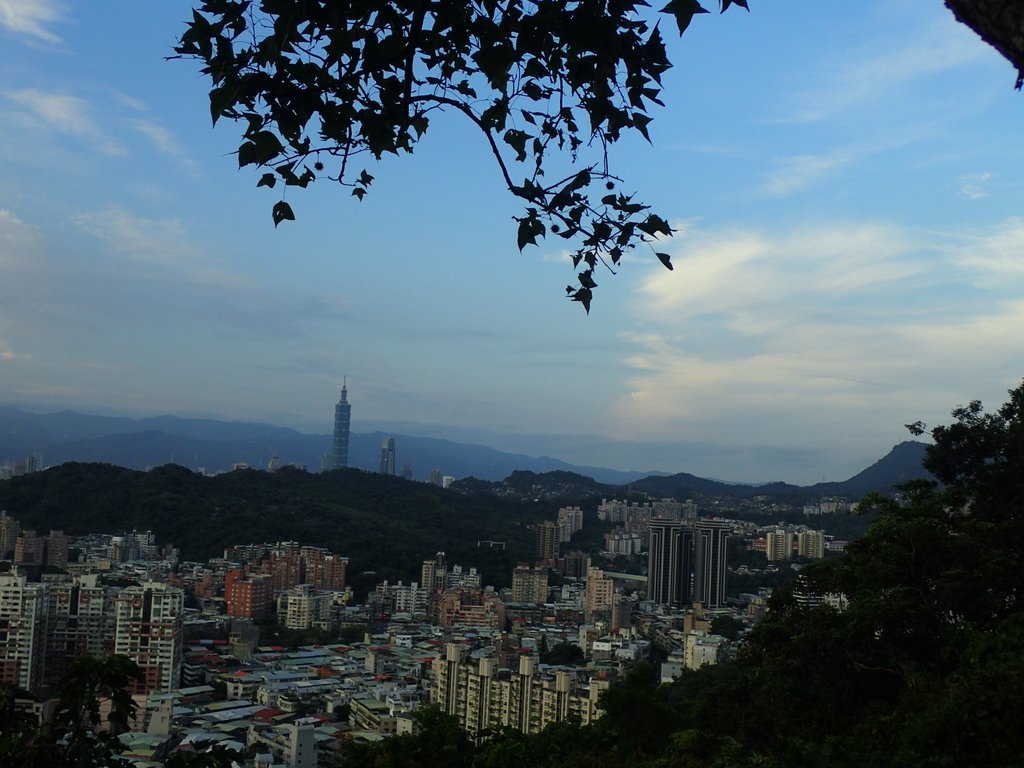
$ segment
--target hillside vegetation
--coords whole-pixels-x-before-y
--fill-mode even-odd
[[[955,424],[931,430],[936,444],[928,452],[925,465],[944,485],[921,481],[908,484],[901,502],[877,496],[870,500],[878,514],[865,536],[850,545],[845,557],[825,560],[803,570],[803,591],[843,594],[849,603],[845,610],[801,607],[788,592],[776,591],[767,617],[752,631],[734,662],[690,672],[671,684],[658,685],[655,669],[643,666],[604,696],[605,716],[588,728],[563,723],[533,737],[505,731],[479,747],[469,744],[452,721],[436,712],[427,712],[423,734],[393,739],[352,756],[362,768],[515,768],[836,768],[948,766],[1020,766],[1024,750],[1020,716],[1024,709],[1024,433],[1024,383],[998,412],[985,415],[979,402],[954,411]]]
[[[353,572],[375,570],[379,578],[418,580],[421,560],[445,550],[450,562],[481,566],[489,583],[504,585],[518,560],[533,558],[534,538],[527,525],[553,515],[551,504],[523,505],[491,495],[467,496],[426,484],[351,469],[318,474],[288,469],[274,473],[244,469],[207,478],[171,464],[144,473],[109,465],[72,463],[0,483],[0,506],[27,528],[63,528],[68,534],[153,530],[160,542],[178,545],[184,559],[202,559],[222,555],[225,546],[286,540],[326,547],[349,558]],[[478,540],[505,541],[506,549],[477,549]]]

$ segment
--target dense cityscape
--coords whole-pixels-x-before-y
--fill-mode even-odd
[[[488,570],[506,541],[479,540],[475,562],[457,563],[425,542],[421,568],[407,580],[375,582],[358,595],[349,582],[349,555],[307,542],[236,543],[204,562],[184,559],[174,541],[159,541],[153,531],[44,533],[23,526],[11,511],[0,512],[0,655],[0,681],[25,693],[24,705],[46,720],[57,705],[62,680],[80,657],[126,656],[141,670],[129,686],[136,706],[130,729],[120,736],[123,760],[151,766],[178,748],[207,741],[260,756],[291,768],[337,764],[347,745],[416,732],[418,711],[429,705],[455,718],[471,739],[479,741],[506,727],[534,735],[556,722],[591,723],[602,716],[602,694],[639,663],[656,663],[660,680],[670,682],[685,671],[728,662],[746,632],[765,615],[772,586],[797,580],[800,565],[840,553],[846,543],[813,526],[815,520],[849,510],[845,499],[819,499],[802,507],[802,525],[721,518],[722,499],[706,498],[707,511],[690,499],[602,500],[592,509],[570,504],[528,527],[533,556],[502,575]],[[336,408],[333,441],[323,468],[342,471],[347,467],[351,407],[344,386]],[[8,462],[10,477],[39,474],[42,459],[31,455],[25,462]],[[381,448],[380,475],[395,475],[395,441],[387,438]],[[812,605],[839,599],[797,588],[802,604]],[[431,484],[446,487],[453,483],[436,472]],[[744,591],[726,589],[730,580],[750,586]],[[281,471],[279,460],[263,472]]]

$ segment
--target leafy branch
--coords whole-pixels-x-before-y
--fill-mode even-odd
[[[362,200],[374,179],[366,167],[353,169],[350,161],[367,153],[378,161],[386,154],[410,153],[428,129],[433,110],[453,108],[482,131],[508,190],[526,204],[523,215],[515,217],[519,250],[552,233],[570,243],[577,284],[567,286],[567,296],[589,310],[599,263],[613,271],[627,250],[673,233],[667,221],[631,195],[615,191],[622,181],[609,170],[608,148],[631,130],[649,140],[650,105],[660,105],[661,76],[670,66],[657,21],[646,17],[644,0],[415,0],[294,3],[288,0],[205,0],[195,11],[175,50],[176,57],[197,58],[211,80],[210,107],[214,123],[223,116],[243,124],[242,140],[237,151],[239,166],[265,167],[257,186],[306,186],[322,176],[351,188],[351,194]],[[672,0],[660,11],[674,18],[681,34],[704,8],[695,0]],[[275,226],[296,216],[283,198],[272,206]],[[547,185],[543,176],[554,166],[569,167],[561,181]],[[530,168],[520,184],[514,181],[516,164]],[[734,3],[746,8],[746,0],[719,0],[722,12]],[[665,266],[672,268],[668,254],[656,253]]]

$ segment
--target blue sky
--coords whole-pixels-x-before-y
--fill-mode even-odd
[[[363,203],[328,184],[289,194],[299,220],[274,229],[269,211],[277,193],[255,189],[257,173],[237,170],[235,126],[210,126],[206,85],[194,62],[165,60],[191,11],[188,2],[147,0],[64,3],[53,0],[0,0],[0,401],[47,411],[65,408],[130,415],[181,414],[274,423],[327,433],[342,376],[348,376],[354,430],[400,429],[622,469],[684,471],[726,479],[810,481],[847,478],[906,437],[906,421],[945,422],[952,407],[978,397],[994,408],[1024,374],[1023,95],[1013,90],[1014,71],[934,0],[843,3],[773,2],[697,18],[683,38],[669,36],[670,70],[652,129],[653,146],[630,139],[613,148],[611,168],[680,230],[665,246],[677,268],[668,273],[647,253],[629,257],[618,275],[602,274],[590,317],[563,297],[573,273],[559,241],[517,252],[513,216],[516,212],[480,137],[454,117],[436,121],[413,157],[385,158]]]

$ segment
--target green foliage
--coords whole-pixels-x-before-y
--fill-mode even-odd
[[[357,584],[360,571],[376,571],[363,587],[384,579],[418,580],[422,560],[444,550],[452,562],[479,567],[490,584],[507,585],[516,562],[533,558],[533,534],[527,527],[540,514],[531,507],[491,495],[469,496],[419,483],[352,469],[327,473],[238,471],[207,478],[170,464],[145,473],[106,465],[66,464],[41,473],[22,476],[0,484],[0,505],[27,527],[59,524],[70,534],[152,529],[160,542],[178,545],[184,558],[200,559],[222,555],[225,547],[235,544],[287,540],[319,545],[350,558],[350,573]],[[480,539],[506,541],[506,550],[476,548]]]
[[[731,640],[735,640],[744,628],[743,622],[729,615],[724,615],[713,618],[710,628],[711,633],[725,637]]]
[[[604,768],[763,767],[803,766],[829,768],[1020,765],[1024,742],[1019,722],[1024,703],[1024,612],[1021,608],[1024,499],[1024,453],[1020,441],[1024,428],[1024,383],[1000,411],[987,416],[978,404],[954,411],[955,424],[935,429],[926,462],[947,487],[921,481],[904,487],[900,499],[872,497],[875,518],[864,537],[850,545],[847,554],[805,567],[793,589],[774,593],[767,617],[747,635],[735,662],[689,671],[670,685],[659,684],[653,668],[642,666],[603,696],[604,717],[585,729],[567,723],[533,736],[501,732],[476,751],[476,764],[504,768],[514,764],[541,767],[598,765]],[[794,595],[798,591],[843,594],[849,603],[845,610],[801,607]],[[714,630],[727,631],[717,619]]]
[[[106,766],[114,764],[121,747],[117,735],[126,731],[136,708],[128,690],[132,683],[143,677],[137,665],[127,657],[115,655],[103,660],[83,656],[72,663],[60,685],[60,699],[52,722],[40,724],[26,713],[18,711],[14,705],[14,692],[9,687],[0,686],[0,762],[6,768],[60,768]]]
[[[457,0],[324,3],[286,3],[275,0],[207,0],[199,5],[175,49],[178,56],[198,59],[211,81],[210,106],[213,122],[225,117],[242,123],[242,140],[237,150],[239,167],[266,168],[257,186],[305,187],[318,178],[331,178],[362,200],[374,179],[366,170],[366,154],[378,161],[386,154],[411,153],[438,112],[459,113],[481,132],[508,190],[525,203],[524,214],[516,217],[520,250],[550,233],[574,244],[573,268],[584,267],[566,293],[589,311],[597,264],[616,266],[627,249],[673,233],[669,224],[630,194],[615,190],[620,181],[609,169],[608,148],[631,130],[650,140],[651,105],[660,105],[661,76],[670,66],[658,24],[641,0],[513,0],[464,3]],[[661,10],[675,19],[680,35],[703,8],[694,0],[673,0]],[[295,218],[290,206],[281,199],[272,209],[274,223]],[[735,2],[746,7],[745,0],[722,0],[722,12]],[[671,270],[668,254],[655,254]]]
[[[551,649],[546,652],[542,650],[540,659],[542,663],[554,665],[565,665],[569,666],[585,664],[585,657],[583,651],[577,644],[561,642],[554,645]]]

